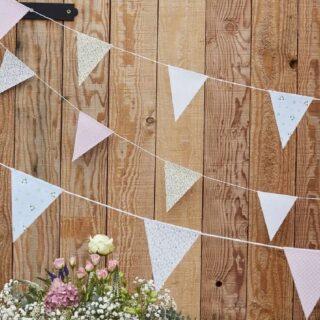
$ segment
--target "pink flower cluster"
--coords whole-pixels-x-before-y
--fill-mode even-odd
[[[67,284],[63,283],[60,279],[56,278],[53,282],[46,296],[45,300],[45,304],[46,310],[51,311],[57,309],[64,309],[70,306],[74,306],[78,305],[79,301],[79,296],[77,288],[73,284],[69,283]]]

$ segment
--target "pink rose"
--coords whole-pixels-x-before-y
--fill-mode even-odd
[[[104,269],[97,270],[96,273],[99,280],[103,280],[107,278],[108,274],[108,273],[107,269],[104,268]]]
[[[98,262],[99,264],[101,258],[100,255],[96,254],[92,254],[91,253],[90,258],[94,266],[98,265]]]
[[[108,269],[110,272],[114,271],[117,266],[118,266],[119,262],[116,260],[109,260],[108,263]]]
[[[85,269],[87,272],[91,272],[94,268],[94,265],[90,262],[92,261],[87,260],[86,263]]]
[[[53,263],[55,269],[59,270],[63,268],[65,266],[65,262],[64,258],[56,258]]]
[[[77,270],[76,275],[78,279],[83,279],[86,275],[87,274],[85,269],[82,267],[81,267]]]

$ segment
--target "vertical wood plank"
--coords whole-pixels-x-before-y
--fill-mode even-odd
[[[176,123],[174,120],[168,72],[166,67],[158,66],[158,79],[157,130],[157,153],[160,157],[199,172],[203,172],[203,141],[204,99],[203,88],[197,95]],[[159,2],[159,20],[158,51],[159,61],[198,72],[203,73],[205,62],[205,0],[193,1],[166,0]],[[165,287],[171,289],[179,309],[193,317],[200,318],[200,284],[201,262],[201,241],[199,240],[186,255],[181,263],[167,281]],[[186,195],[167,214],[165,203],[164,171],[164,163],[157,160],[156,183],[156,219],[200,230],[202,217],[202,180],[198,181]]]
[[[252,3],[252,65],[252,85],[265,88],[289,92],[296,92],[296,70],[290,66],[289,62],[297,57],[297,0],[281,1],[275,0],[266,2],[255,0]],[[266,93],[252,90],[251,105],[250,160],[250,188],[276,193],[295,194],[295,183],[296,135],[292,136],[286,148],[282,150],[269,95]],[[248,293],[247,297],[248,319],[292,319],[292,302],[293,294],[292,279],[284,255],[281,251],[258,247],[249,246],[248,255]],[[256,193],[250,193],[249,238],[258,242],[268,243],[269,239]],[[274,239],[273,243],[286,246],[292,246],[294,238],[294,210],[292,210]]]
[[[204,169],[205,175],[247,187],[249,178],[249,122],[250,90],[242,87],[228,85],[212,81],[208,81],[206,88],[205,109],[205,136]],[[245,84],[250,84],[251,2],[246,0],[234,1],[214,1],[208,0],[206,14],[206,73],[213,76]],[[202,264],[201,319],[246,319],[246,281],[247,247],[240,244],[203,237],[202,246]],[[247,238],[248,211],[248,194],[245,190],[227,186],[205,179],[204,184],[204,195],[203,228],[204,232],[245,239]]]
[[[152,63],[118,51],[112,51],[110,69],[110,127],[121,135],[155,154],[156,74],[156,65]],[[151,156],[115,136],[110,142],[109,163],[108,202],[113,206],[151,218],[154,216],[154,191],[155,159]],[[153,59],[157,58],[157,0],[122,0],[112,2],[111,15],[111,42],[117,46]],[[151,278],[148,249],[143,222],[110,211],[108,215],[108,233],[114,237],[117,248],[115,255],[120,259],[121,266],[130,284],[135,277]]]
[[[35,78],[16,88],[15,143],[15,168],[54,184],[60,185],[60,143],[61,129],[60,122],[61,118],[60,105],[60,99],[39,81]],[[56,88],[61,88],[62,79],[63,33],[60,27],[48,21],[25,21],[20,22],[17,27],[17,56],[29,66],[43,79],[50,83]],[[31,227],[14,243],[14,277],[36,280],[36,276],[44,275],[44,269],[51,265],[52,259],[58,255],[59,249],[59,201],[55,201]]]
[[[320,9],[319,2],[303,0],[298,2],[299,5],[298,10],[299,15],[298,31],[299,35],[298,42],[298,60],[294,59],[291,60],[291,65],[298,69],[298,94],[320,97],[319,79],[320,69],[319,65],[320,61],[320,40],[319,36],[320,32],[320,20],[319,22]],[[314,101],[310,106],[305,116],[299,125],[297,137],[297,158],[296,167],[297,172],[296,189],[298,195],[309,197],[320,197],[320,174],[319,170],[320,158],[320,122],[319,101]],[[298,200],[296,205],[295,228],[295,247],[315,249],[320,249],[320,202],[309,200]],[[293,319],[304,319],[303,313],[300,301],[295,290]],[[312,315],[309,319],[315,320],[320,318],[320,308],[318,303],[318,307],[313,311]]]
[[[11,207],[11,174],[7,169],[1,168],[0,173],[1,188],[0,189],[0,222],[1,220],[0,229],[0,290],[3,286],[12,277],[12,265],[13,261],[12,252],[12,230]],[[15,89],[12,89],[0,95],[0,144],[2,151],[0,155],[0,161],[5,164],[10,166],[14,166],[14,139],[11,139],[14,135],[15,99]],[[11,52],[15,53],[16,41],[16,28],[13,28],[1,41]],[[1,61],[2,61],[5,50],[1,49]]]
[[[62,133],[62,166],[61,176],[62,186],[68,190],[101,202],[106,203],[107,169],[107,141],[103,142],[75,161],[71,162],[73,152],[78,113],[65,102],[63,106]],[[103,59],[82,85],[78,87],[77,65],[76,34],[65,29],[64,38],[65,49],[63,78],[64,82],[64,95],[75,105],[98,121],[107,125],[108,117],[108,55]],[[76,198],[64,195],[61,204],[61,226],[60,243],[62,254],[67,257],[76,254],[82,263],[87,256],[87,240],[89,236],[99,233],[106,234],[106,209]],[[79,31],[102,40],[108,41],[109,27],[109,1],[92,0],[88,1],[76,0],[78,1],[66,1],[74,3],[79,10],[79,14],[73,23],[69,21],[66,25]]]

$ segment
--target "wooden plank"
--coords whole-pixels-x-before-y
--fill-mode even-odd
[[[291,68],[289,62],[297,57],[297,0],[265,1],[253,0],[252,5],[252,67],[252,85],[281,91],[296,92],[296,70]],[[267,93],[252,90],[251,105],[250,154],[250,187],[258,190],[278,193],[295,194],[295,170],[296,150],[295,135],[292,136],[286,148],[282,151],[270,100]],[[258,247],[249,246],[248,254],[247,319],[291,319],[293,291],[292,280],[284,255],[281,251]],[[251,240],[268,243],[269,239],[256,193],[250,193],[249,237]],[[294,238],[294,210],[292,210],[274,239],[273,243],[286,246],[292,246]]]
[[[68,190],[101,202],[106,203],[107,169],[107,142],[104,141],[73,163],[72,159],[78,112],[64,102],[63,106],[62,133],[62,167],[61,176],[62,186]],[[108,117],[108,64],[109,58],[105,57],[82,85],[78,88],[76,40],[76,34],[65,29],[64,46],[64,70],[63,74],[64,84],[64,95],[75,105],[98,121],[107,125]],[[76,254],[82,263],[87,256],[87,238],[91,235],[100,233],[105,234],[106,230],[106,210],[82,200],[68,196],[63,196],[61,204],[61,228],[60,241],[61,251],[64,256]],[[69,21],[66,25],[79,31],[103,40],[108,41],[109,27],[109,1],[92,0],[88,1],[71,1],[79,9],[79,14],[73,23]]]
[[[319,37],[320,25],[317,17],[320,13],[319,3],[315,1],[302,0],[298,2],[299,6],[298,8],[299,16],[298,31],[299,35],[298,42],[298,60],[292,59],[291,62],[292,67],[298,70],[298,94],[320,97],[320,91],[318,85],[319,77],[320,49],[319,45],[320,41]],[[296,166],[297,170],[296,189],[298,195],[310,197],[320,197],[320,174],[319,170],[320,150],[319,146],[320,138],[320,122],[319,101],[314,101],[303,119],[299,125],[297,137],[297,155]],[[298,200],[296,205],[295,228],[295,247],[315,249],[320,249],[320,201]],[[300,301],[295,289],[293,319],[304,319],[303,313]],[[315,320],[320,318],[320,303],[314,311],[309,319]]]
[[[0,229],[0,290],[8,280],[12,278],[12,265],[13,261],[12,250],[12,236],[11,203],[11,184],[10,180],[11,174],[7,169],[1,168],[0,173],[1,188],[0,189],[0,222],[1,220]],[[13,166],[14,162],[14,141],[12,138],[14,134],[15,102],[15,89],[11,89],[0,95],[0,145],[5,152],[1,152],[0,157],[0,161],[6,165]],[[16,28],[13,28],[1,41],[10,51],[15,52],[16,42]],[[0,53],[2,61],[5,50],[1,49]]]
[[[110,127],[123,136],[155,154],[156,78],[156,65],[152,63],[118,51],[113,51],[110,66]],[[154,196],[155,158],[118,138],[110,139],[108,195],[108,202],[113,206],[152,218],[154,214]],[[144,55],[152,59],[156,59],[157,53],[157,0],[123,0],[112,2],[111,15],[111,40],[114,45],[136,53]],[[108,233],[114,237],[117,247],[116,255],[120,260],[121,266],[130,284],[135,277],[150,278],[151,273],[147,243],[143,222],[109,211],[108,217]]]
[[[60,146],[61,126],[60,99],[40,82],[35,78],[18,87],[16,91],[15,140],[15,168],[19,169],[32,175],[58,185],[60,184]],[[17,56],[54,87],[61,88],[62,56],[63,52],[62,43],[63,34],[61,28],[48,21],[21,21],[17,28]],[[35,280],[36,276],[44,275],[44,269],[52,264],[52,259],[58,255],[59,251],[59,201],[55,201],[31,227],[14,244],[14,277],[30,279]]]
[[[203,132],[204,110],[204,93],[203,89],[199,92],[190,105],[177,122],[174,121],[168,72],[166,67],[158,66],[158,95],[157,114],[157,153],[160,157],[199,172],[203,173]],[[198,72],[204,72],[205,60],[205,0],[193,1],[166,0],[159,2],[159,12],[158,57],[159,61]],[[193,317],[200,318],[200,284],[201,262],[201,241],[199,240],[187,254],[166,283],[165,287],[171,289],[179,309]],[[183,226],[189,227],[200,230],[202,213],[202,180],[198,181],[193,188],[166,214],[163,162],[157,160],[156,183],[156,219]]]
[[[250,90],[242,87],[228,85],[211,81],[206,84],[205,109],[205,134],[204,169],[205,175],[247,187],[249,178],[249,122]],[[250,84],[251,2],[247,0],[229,1],[207,1],[206,20],[206,73],[213,76],[244,84]],[[241,244],[203,237],[202,246],[201,319],[246,319],[246,283],[247,247]],[[247,238],[248,213],[248,191],[228,186],[205,179],[204,184],[204,195],[203,228],[204,232],[245,239]]]

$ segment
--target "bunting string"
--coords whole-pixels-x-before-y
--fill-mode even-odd
[[[214,182],[237,188],[255,193],[261,192],[261,190],[251,188],[216,178],[205,175],[201,172],[197,172],[199,175],[201,177]],[[113,135],[117,136],[120,139],[140,150],[164,163],[170,162],[170,161],[156,154],[155,154],[139,145],[114,131],[113,130]],[[61,94],[47,82],[35,73],[34,72],[34,76],[41,82],[70,106],[78,112],[83,112],[79,108]],[[306,197],[293,195],[298,199],[303,200],[313,200],[320,201],[320,197]],[[5,50],[10,52],[8,48],[0,41],[0,46]],[[181,167],[186,169],[191,170],[190,168],[186,167]],[[284,194],[283,195],[290,196],[292,195]]]
[[[143,221],[156,221],[161,224],[169,226],[175,227],[181,230],[192,232],[199,234],[199,235],[214,238],[224,240],[231,241],[239,243],[252,245],[257,246],[274,249],[284,251],[285,247],[274,245],[266,244],[254,241],[247,240],[238,238],[223,236],[221,235],[208,233],[193,229],[160,221],[144,217],[143,216],[106,204],[72,192],[59,187],[63,190],[64,193],[69,195],[83,200],[94,204],[117,212],[136,219]],[[0,162],[0,166],[9,170],[15,169]]]
[[[141,59],[166,67],[170,67],[171,65],[162,62],[145,56],[125,49],[114,45],[112,43],[108,42],[112,47],[114,49],[134,56],[140,59]],[[244,84],[219,78],[203,74],[204,75],[209,79],[215,81],[224,83],[237,86],[248,88],[254,90],[260,91],[268,93],[270,89],[266,89],[255,86],[249,85]],[[80,33],[77,30],[67,26],[57,21],[30,8],[30,11],[35,13],[44,18],[70,31],[77,33]],[[320,100],[320,98],[312,97],[314,101],[315,100]]]

